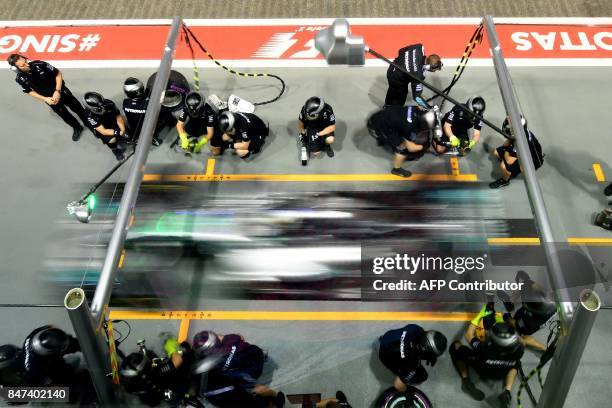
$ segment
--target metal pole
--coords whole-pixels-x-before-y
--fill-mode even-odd
[[[91,310],[96,321],[100,321],[104,307],[108,304],[117,270],[118,263],[127,232],[129,220],[133,210],[144,174],[144,169],[160,109],[160,103],[169,77],[175,46],[181,23],[180,17],[174,17],[164,50],[163,55],[150,97],[150,102],[145,115],[139,143],[136,149],[134,161],[125,186],[118,213],[100,276],[92,302]]]
[[[509,116],[511,126],[515,136],[515,143],[525,179],[529,199],[545,254],[548,266],[547,270],[558,310],[563,332],[567,330],[569,320],[572,316],[573,310],[570,298],[557,254],[553,251],[555,243],[564,242],[555,238],[550,223],[542,193],[538,182],[525,131],[521,123],[520,112],[516,96],[510,82],[510,77],[503,56],[501,48],[496,32],[492,16],[484,16],[484,22],[488,36],[498,82],[504,105]]]
[[[542,408],[559,408],[563,407],[588,339],[590,333],[601,305],[600,297],[593,290],[587,289],[580,294],[580,300],[574,316],[567,336],[553,358],[537,407]]]
[[[64,301],[64,306],[67,310],[71,322],[86,362],[95,388],[99,403],[105,407],[116,407],[120,405],[110,380],[109,376],[111,372],[109,354],[109,350],[104,343],[102,333],[96,333],[91,313],[87,303],[84,291],[78,287],[69,291],[66,295]]]
[[[102,185],[124,164],[129,160],[129,158],[133,156],[135,151],[134,150],[120,162],[115,165],[111,170],[104,175],[102,179],[92,186],[88,192],[81,196],[78,202],[83,202],[91,195]]]

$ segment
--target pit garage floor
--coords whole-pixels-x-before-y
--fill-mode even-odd
[[[458,172],[448,156],[436,157],[430,154],[407,166],[422,180],[387,180],[391,154],[376,145],[365,129],[365,119],[381,105],[386,91],[385,70],[380,68],[270,69],[287,82],[287,92],[278,102],[258,108],[257,114],[268,121],[272,132],[260,156],[247,163],[228,153],[212,162],[206,153],[191,159],[168,149],[174,135],[167,135],[164,144],[150,152],[144,185],[180,181],[204,195],[247,195],[301,191],[401,191],[425,182],[480,184],[492,181],[492,164],[480,143],[468,157],[458,159]],[[44,264],[52,237],[58,228],[75,222],[65,214],[65,204],[77,198],[115,164],[112,154],[87,131],[78,143],[71,142],[69,129],[48,109],[25,95],[12,83],[12,74],[5,70],[6,86],[0,91],[1,117],[4,128],[4,145],[0,153],[3,176],[0,181],[3,198],[0,214],[2,222],[0,256],[3,262],[2,304],[62,304],[61,292],[46,279]],[[612,244],[610,233],[592,225],[592,215],[607,204],[601,191],[612,176],[608,161],[611,153],[610,130],[605,119],[610,110],[603,95],[608,94],[610,69],[587,67],[510,68],[522,108],[547,157],[538,175],[554,230],[563,241],[571,238],[581,243]],[[132,343],[144,337],[160,351],[156,333],[167,330],[191,336],[204,327],[224,332],[238,332],[267,350],[276,369],[266,372],[271,386],[289,393],[322,393],[325,397],[342,388],[356,407],[369,407],[376,395],[393,381],[371,350],[376,338],[389,328],[402,326],[406,321],[365,320],[319,321],[314,313],[307,321],[265,319],[257,320],[212,320],[200,317],[157,315],[141,321],[138,314],[128,315],[133,326]],[[609,381],[612,358],[606,343],[612,327],[612,315],[605,309],[599,314],[566,406],[607,406],[610,396]],[[315,94],[322,95],[334,108],[338,120],[336,157],[314,159],[305,167],[300,166],[295,139],[297,114],[304,99]],[[189,296],[189,302],[174,302],[175,310],[240,311],[304,311],[393,312],[414,310],[410,304],[375,304],[355,302],[223,299]],[[490,192],[498,203],[498,217],[521,226],[500,237],[509,245],[536,236],[523,179],[519,178],[505,189]],[[124,69],[65,69],[64,76],[73,93],[80,97],[86,91],[95,90],[120,103],[122,80],[128,76],[148,77],[151,71]],[[430,373],[430,380],[421,386],[437,407],[497,406],[494,396],[479,404],[464,395],[447,356]],[[227,75],[224,71],[208,69],[200,71],[204,94],[214,93],[224,96],[234,93],[254,102],[276,95],[269,79],[244,79]],[[0,308],[0,319],[8,325],[1,342],[20,342],[34,326],[51,321],[69,330],[69,323],[62,308]],[[487,100],[486,118],[497,124],[503,122],[503,107],[492,68],[469,68],[452,93],[459,101],[477,93]],[[462,336],[464,321],[427,321],[429,315],[416,313],[410,317],[427,328],[438,328],[450,338]],[[109,181],[105,191],[111,196],[116,184],[125,180],[129,163]],[[611,275],[609,249],[597,252],[603,275]],[[172,275],[188,289],[192,271],[176,269]],[[482,139],[494,147],[502,142],[501,137],[485,127]],[[432,83],[444,88],[453,71],[432,77]],[[247,181],[219,181],[210,175],[243,175]],[[524,364],[529,372],[538,357],[527,351]],[[486,394],[496,396],[501,389],[495,384]],[[303,174],[316,175],[309,181],[295,181]],[[205,174],[201,181],[187,181],[186,177]],[[601,295],[608,306],[612,296],[602,290]],[[354,175],[375,175],[361,182]],[[129,269],[130,256],[127,252],[125,271]]]

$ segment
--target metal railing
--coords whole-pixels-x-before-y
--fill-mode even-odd
[[[161,61],[152,89],[142,128],[131,169],[127,179],[99,280],[96,287],[90,310],[82,290],[74,289],[67,294],[64,302],[93,380],[99,402],[102,406],[109,407],[122,406],[110,380],[111,371],[108,345],[104,333],[103,322],[118,268],[118,264],[129,226],[129,221],[136,202],[144,174],[144,170],[160,110],[162,100],[170,72],[177,40],[182,21],[180,17],[175,17],[172,22],[164,49]]]

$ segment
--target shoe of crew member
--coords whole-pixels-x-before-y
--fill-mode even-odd
[[[72,140],[76,142],[77,141],[80,139],[83,128],[82,126],[78,126],[73,128]]]
[[[499,399],[500,403],[503,408],[510,408],[511,406],[512,397],[510,392],[509,390],[505,390],[498,396],[498,401]]]
[[[398,176],[407,178],[411,176],[412,174],[413,173],[409,170],[399,167],[397,168],[393,168],[391,171],[391,173]]]
[[[508,186],[510,183],[510,181],[503,178],[499,178],[501,179],[496,180],[488,185],[492,189],[499,189],[497,188]]]
[[[112,151],[118,161],[121,161],[125,159],[125,157],[122,150],[118,148],[113,148]]]
[[[462,381],[461,389],[475,400],[480,401],[484,400],[485,396],[485,394],[475,386],[475,384],[468,378],[463,378]]]

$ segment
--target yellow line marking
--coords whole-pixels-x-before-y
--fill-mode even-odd
[[[595,174],[596,180],[599,182],[605,182],[606,179],[600,164],[598,163],[594,163],[592,166]]]
[[[189,327],[190,323],[190,319],[186,319],[184,317],[181,321],[179,329],[178,337],[177,339],[179,343],[184,341],[187,340],[188,336]]]
[[[474,312],[467,313],[461,312],[399,312],[335,311],[220,311],[149,311],[111,310],[111,319],[156,320],[188,319],[195,320],[249,320],[272,321],[452,321],[461,322],[470,320],[474,316]]]
[[[351,182],[390,181],[445,181],[476,182],[477,178],[476,174],[462,174],[458,175],[438,174],[413,174],[410,178],[405,178],[389,174],[228,174],[224,175],[192,174],[177,175],[149,174],[145,174],[143,181],[205,182],[237,181],[292,182]]]
[[[118,264],[118,269],[121,269],[123,266],[125,258],[125,253],[126,253],[125,249],[122,249],[120,256],[120,258]]]
[[[488,238],[488,243],[491,245],[539,245],[540,241],[538,237],[518,237],[512,238],[502,237],[500,238]]]
[[[488,238],[488,243],[491,245],[540,245],[540,240],[536,237],[501,237],[499,238]],[[567,243],[571,245],[589,245],[587,244],[596,245],[604,245],[602,246],[612,245],[612,238],[595,238],[571,237],[567,239]]]
[[[450,159],[450,163],[453,177],[454,176],[459,176],[460,174],[460,170],[458,158],[454,157],[451,157]]]
[[[571,245],[587,244],[598,245],[611,245],[612,243],[612,238],[568,238],[568,243]]]
[[[205,174],[208,176],[212,175],[214,174],[215,164],[215,159],[210,158],[207,162],[206,170]]]

